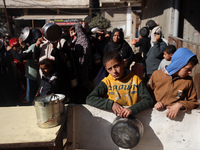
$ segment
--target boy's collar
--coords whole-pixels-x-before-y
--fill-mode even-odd
[[[166,75],[171,76],[166,69],[166,68],[165,66],[162,70]]]
[[[172,77],[172,79],[177,78],[181,78],[177,75],[170,75],[166,69],[165,66],[162,70],[165,74]]]

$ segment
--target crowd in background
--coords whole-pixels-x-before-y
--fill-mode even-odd
[[[131,43],[137,47],[140,47],[139,53],[135,54],[130,46],[124,38],[124,34],[122,29],[115,28],[112,32],[104,29],[93,28],[88,34],[79,22],[73,26],[59,39],[55,41],[51,41],[45,38],[42,30],[34,29],[30,29],[31,38],[24,40],[20,37],[13,38],[7,35],[0,40],[0,98],[1,96],[0,106],[33,105],[35,97],[46,95],[53,93],[58,93],[63,94],[70,99],[70,103],[83,104],[88,94],[99,84],[102,79],[108,75],[103,65],[102,60],[105,53],[109,51],[118,51],[125,64],[125,69],[131,70],[146,82],[154,71],[157,70],[160,63],[163,58],[163,51],[168,43],[163,37],[161,27],[151,19],[146,25],[148,25],[140,29],[138,39]]]

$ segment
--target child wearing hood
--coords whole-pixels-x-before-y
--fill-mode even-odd
[[[173,55],[171,61],[171,63],[166,67],[161,70],[156,70],[152,75],[150,79],[148,84],[154,93],[155,98],[157,102],[154,106],[155,108],[156,109],[160,111],[165,109],[166,107],[168,110],[166,116],[171,119],[175,118],[180,110],[187,110],[185,111],[191,110],[198,107],[200,105],[197,101],[197,95],[192,77],[190,76],[189,75],[194,67],[198,62],[197,56],[188,49],[186,48],[179,48]]]

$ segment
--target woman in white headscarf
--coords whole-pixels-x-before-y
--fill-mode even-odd
[[[157,26],[153,28],[151,32],[151,47],[147,54],[146,63],[146,73],[149,78],[150,78],[150,77],[155,70],[157,70],[158,67],[160,63],[163,58],[163,50],[167,45],[168,42],[163,38],[163,36],[162,31],[160,26]]]

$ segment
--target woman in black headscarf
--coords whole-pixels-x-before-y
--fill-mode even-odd
[[[125,63],[125,68],[128,69],[129,69],[130,66],[134,59],[134,54],[132,49],[129,45],[124,39],[124,34],[122,30],[122,29],[115,28],[113,31],[111,38],[111,42],[105,46],[104,50],[104,54],[105,54],[109,51],[114,51],[114,50],[118,51],[121,56],[123,59]]]

